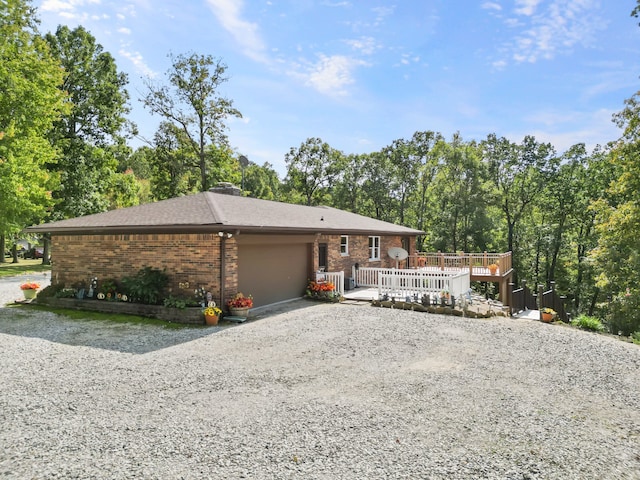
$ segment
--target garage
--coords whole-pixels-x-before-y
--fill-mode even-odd
[[[256,238],[251,238],[250,241],[239,242],[238,249],[238,289],[246,295],[252,294],[255,307],[262,306],[296,298],[303,296],[311,270],[311,258],[312,244],[306,239],[285,238],[274,244],[274,238],[265,239],[262,243]]]

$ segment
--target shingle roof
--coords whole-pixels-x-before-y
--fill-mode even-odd
[[[219,231],[223,230],[258,233],[367,233],[417,235],[424,232],[325,206],[312,207],[204,191],[198,194],[174,198],[152,203],[29,227],[26,231],[36,233],[93,233],[138,232]]]

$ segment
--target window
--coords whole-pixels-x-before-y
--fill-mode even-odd
[[[380,237],[376,236],[373,236],[369,237],[369,250],[370,256],[369,260],[380,260]]]
[[[342,256],[348,256],[349,252],[348,245],[349,244],[348,240],[349,240],[347,235],[342,235],[340,239],[340,252]]]

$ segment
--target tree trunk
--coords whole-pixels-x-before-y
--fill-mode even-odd
[[[2,255],[0,258],[0,263],[5,263],[5,254],[6,244],[6,240],[4,235],[0,235],[0,252]]]

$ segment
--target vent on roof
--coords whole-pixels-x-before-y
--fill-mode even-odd
[[[238,196],[242,195],[241,189],[229,182],[219,182],[217,185],[209,189],[210,192],[231,195]]]

